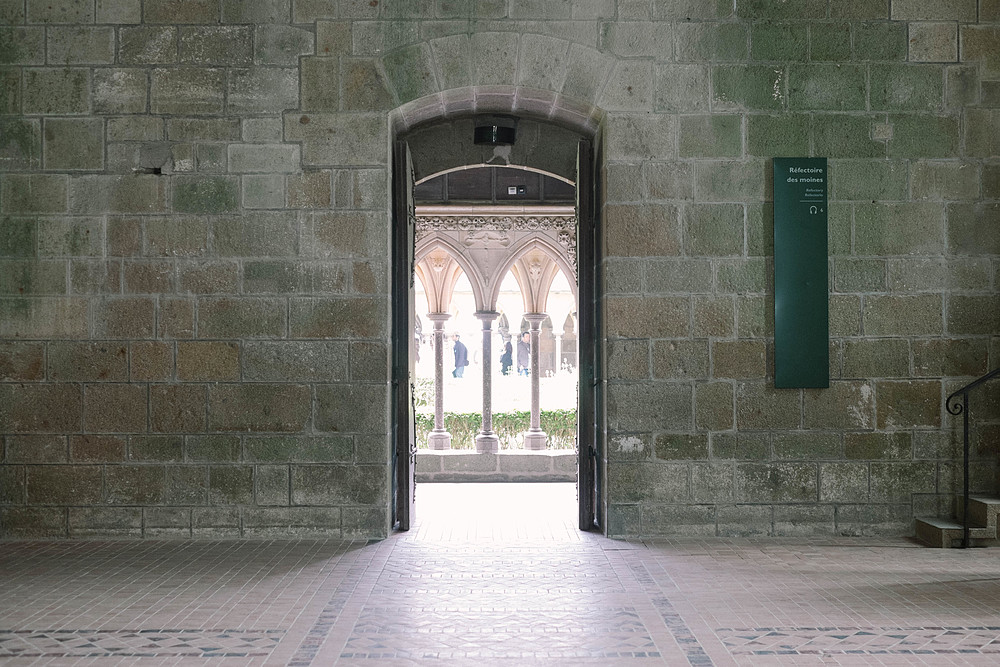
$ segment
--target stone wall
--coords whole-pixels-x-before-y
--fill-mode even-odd
[[[428,121],[501,110],[597,136],[602,145],[607,405],[606,531],[615,536],[674,534],[908,534],[914,514],[947,512],[958,480],[955,427],[942,405],[947,392],[1000,363],[1000,3],[992,0],[124,0],[0,0],[0,534],[7,537],[291,535],[313,533],[382,537],[389,531],[388,358],[389,139]],[[769,157],[797,155],[830,158],[831,389],[773,389]],[[995,444],[982,440],[974,485],[985,491],[996,486]]]

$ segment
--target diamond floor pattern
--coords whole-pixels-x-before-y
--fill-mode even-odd
[[[180,542],[86,542],[0,543],[0,663],[5,667],[28,665],[243,665],[307,667],[333,665],[694,665],[994,665],[1000,663],[1000,550],[932,550],[902,539],[822,538],[778,539],[677,539],[628,543],[576,531],[573,485],[438,485],[418,488],[419,519],[414,529],[372,544],[324,540]]]

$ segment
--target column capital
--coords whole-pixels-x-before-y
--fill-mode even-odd
[[[543,321],[549,316],[545,313],[526,313],[522,316],[526,319],[533,328],[538,328]]]
[[[451,318],[450,313],[429,313],[426,315],[427,319],[428,319],[434,323],[435,328],[443,328],[445,322]]]
[[[473,314],[485,324],[491,323],[499,317],[500,313],[495,311],[477,311]]]

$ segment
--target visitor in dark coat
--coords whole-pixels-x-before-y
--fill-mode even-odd
[[[465,367],[469,365],[467,347],[460,341],[460,337],[457,333],[452,335],[452,339],[454,343],[454,364],[453,377],[459,378],[463,377]]]
[[[517,344],[517,362],[518,374],[526,376],[530,373],[530,336],[529,332],[523,332],[520,339]]]

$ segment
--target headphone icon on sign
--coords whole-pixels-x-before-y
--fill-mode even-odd
[[[817,214],[818,210],[817,206],[813,205],[814,206],[810,206],[809,212],[814,215]]]

